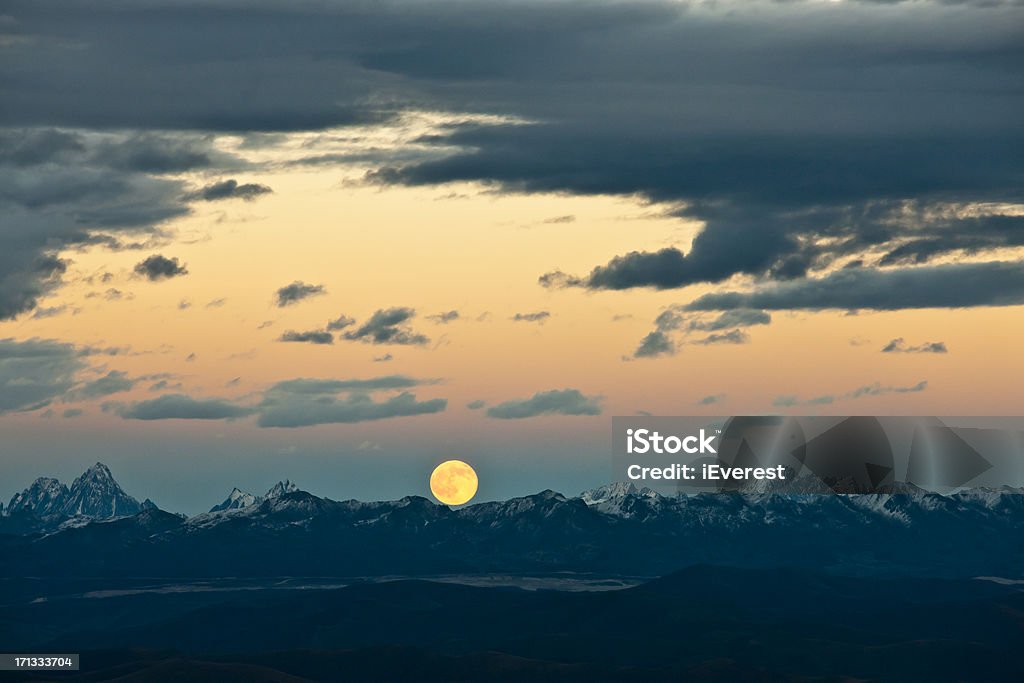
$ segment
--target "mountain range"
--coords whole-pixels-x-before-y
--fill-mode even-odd
[[[593,572],[635,576],[655,576],[702,563],[754,567],[795,566],[844,574],[960,577],[986,575],[1020,579],[1024,550],[1018,529],[1024,526],[1024,497],[1019,489],[973,489],[945,496],[906,485],[894,493],[837,495],[766,492],[728,492],[670,496],[618,483],[569,497],[553,491],[453,509],[417,496],[382,502],[338,501],[311,495],[285,480],[260,497],[237,490],[208,512],[190,518],[165,512],[127,496],[104,466],[97,464],[67,488],[53,480],[39,480],[12,500],[0,520],[0,570],[8,575],[153,576],[363,576],[465,573]]]

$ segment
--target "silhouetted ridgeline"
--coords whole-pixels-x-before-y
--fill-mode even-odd
[[[1024,498],[1018,490],[973,490],[945,496],[908,487],[895,494],[847,495],[756,493],[721,493],[673,497],[618,484],[569,498],[551,491],[505,501],[477,504],[454,510],[417,496],[386,502],[332,501],[281,483],[259,498],[236,490],[216,511],[186,518],[150,507],[130,516],[99,519],[80,514],[69,517],[58,486],[42,486],[48,506],[10,505],[0,521],[0,572],[8,576],[344,576],[551,572],[564,571],[656,576],[701,563],[754,567],[794,566],[852,575],[897,575],[963,577],[986,575],[1020,578],[1024,557]],[[123,510],[130,500],[110,477],[101,477]],[[97,504],[102,512],[113,506]]]

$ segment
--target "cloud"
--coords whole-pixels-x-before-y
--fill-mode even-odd
[[[427,384],[435,384],[437,380],[423,380],[400,375],[392,375],[374,378],[338,380],[328,379],[297,379],[281,382],[269,388],[260,402],[258,424],[263,427],[296,427],[335,423],[351,423],[442,412],[447,406],[447,399],[417,400],[415,395],[406,391],[378,402],[370,396],[372,392],[410,388]]]
[[[152,133],[97,131],[61,131],[40,127],[36,121],[28,128],[0,128],[0,255],[0,319],[12,318],[35,307],[40,299],[58,287],[68,264],[58,256],[70,249],[94,247],[112,250],[148,249],[167,239],[167,223],[190,212],[183,194],[183,180],[165,175],[235,163],[236,156],[216,150],[207,136],[180,132]]]
[[[415,317],[416,313],[414,309],[406,307],[395,307],[377,310],[366,322],[354,330],[344,333],[344,338],[348,340],[357,340],[365,343],[380,344],[413,345],[424,345],[429,343],[429,338],[412,330],[406,323]]]
[[[310,343],[320,345],[329,345],[334,343],[334,335],[330,332],[319,330],[314,330],[298,332],[289,330],[285,332],[279,337],[279,341],[284,342],[293,342]]]
[[[922,381],[910,386],[884,386],[878,383],[862,386],[840,395],[821,395],[804,401],[793,395],[785,395],[774,398],[772,405],[776,407],[788,407],[826,405],[842,400],[851,400],[861,398],[866,396],[871,397],[895,393],[898,394],[917,393],[925,391],[928,385],[928,381]]]
[[[538,312],[522,313],[517,313],[510,319],[519,322],[532,322],[543,323],[552,315],[547,311],[536,311]]]
[[[73,392],[74,399],[93,399],[127,391],[134,387],[138,380],[131,378],[124,372],[112,370],[102,377],[82,385]]]
[[[61,397],[75,385],[75,375],[86,366],[83,359],[84,352],[72,345],[52,340],[34,339],[19,341],[9,338],[0,340],[0,414],[29,411],[44,407]]]
[[[344,397],[337,397],[320,395],[313,399],[293,397],[288,401],[283,401],[276,397],[267,398],[261,406],[258,424],[262,427],[284,427],[288,428],[336,423],[352,423],[443,412],[447,405],[447,399],[434,399],[418,401],[413,393],[405,392],[385,400],[377,401],[365,394],[354,394]]]
[[[553,273],[542,282],[602,289],[685,287],[697,283],[725,284],[736,275],[785,283],[816,279],[845,263],[908,266],[1021,245],[1020,217],[995,207],[1020,204],[1024,133],[1019,125],[1020,2],[850,2],[708,3],[462,3],[261,3],[260,11],[225,34],[221,4],[91,2],[88,9],[58,0],[44,4],[16,1],[7,7],[5,59],[19,78],[7,86],[0,124],[12,132],[0,145],[0,213],[9,225],[0,259],[0,318],[29,310],[61,281],[50,260],[70,244],[115,243],[155,234],[161,224],[186,213],[188,188],[171,175],[193,169],[240,174],[246,164],[223,156],[207,137],[210,131],[238,132],[257,145],[257,132],[310,130],[395,120],[411,109],[492,115],[485,122],[466,120],[420,142],[412,153],[372,153],[370,181],[411,186],[482,181],[498,191],[637,197],[669,206],[672,215],[702,225],[691,244],[608,253],[580,274]],[[282,25],[300,41],[275,41]],[[165,21],[151,21],[155,6]]]
[[[380,356],[376,356],[372,358],[372,362],[388,362],[394,359],[394,357],[391,353],[387,353]]]
[[[426,316],[426,319],[439,324],[445,324],[459,319],[461,314],[456,310],[450,310],[448,311]]]
[[[182,389],[182,384],[179,382],[171,382],[167,379],[160,379],[149,386],[149,391],[154,392],[168,390]]]
[[[571,215],[564,215],[546,219],[542,222],[545,224],[564,224],[571,223],[575,222],[575,216]]]
[[[216,398],[206,399],[197,399],[184,394],[167,394],[151,400],[145,400],[124,405],[116,404],[106,404],[105,409],[115,412],[125,419],[142,420],[148,421],[170,419],[211,420],[234,420],[254,414],[254,408],[240,405],[228,400]]]
[[[690,330],[716,331],[730,328],[745,327],[771,324],[771,315],[765,311],[745,309],[735,309],[725,311],[712,320],[691,320],[686,327]]]
[[[67,419],[78,417],[84,414],[84,412],[82,409],[74,408],[67,408],[62,412],[62,416]]]
[[[407,389],[421,386],[432,385],[439,383],[437,379],[422,379],[401,375],[389,375],[366,379],[318,379],[300,378],[278,382],[270,388],[270,392],[303,395],[332,394],[351,391],[368,392],[386,390]]]
[[[702,397],[701,399],[697,401],[697,405],[705,406],[718,404],[726,400],[727,396],[726,394],[714,394]]]
[[[691,343],[703,345],[730,344],[745,344],[750,342],[749,335],[740,329],[735,329],[728,332],[722,333],[714,333],[702,338],[695,340]]]
[[[254,183],[240,184],[233,178],[208,185],[193,193],[190,198],[206,201],[215,201],[229,199],[242,199],[246,201],[252,201],[260,196],[274,192],[269,186]]]
[[[703,314],[689,311],[686,306],[677,305],[666,308],[655,319],[656,328],[642,339],[632,357],[637,358],[651,358],[676,353],[678,345],[687,343],[704,345],[723,344],[740,344],[749,342],[749,335],[738,328],[771,324],[771,315],[764,311],[748,309],[737,309],[725,311],[715,317],[709,318]],[[689,336],[696,331],[714,332],[701,338],[695,339]],[[717,332],[731,328],[728,332]]]
[[[58,306],[43,308],[37,308],[31,317],[34,319],[44,319],[58,316],[68,310],[68,305],[60,305]]]
[[[670,355],[674,354],[676,349],[674,343],[664,331],[660,330],[656,330],[647,334],[641,341],[634,353],[634,357],[639,358],[651,358],[663,355]]]
[[[775,310],[815,310],[838,309],[889,310],[931,308],[953,308],[977,306],[1007,306],[1024,304],[1024,268],[1020,263],[1007,261],[963,263],[884,270],[866,269],[844,269],[821,278],[795,281],[764,286],[749,292],[723,292],[703,295],[686,307],[690,311],[753,308]]]
[[[894,338],[880,350],[884,353],[935,353],[946,354],[948,350],[944,342],[926,342],[922,344],[914,346],[908,346],[905,342],[903,338]]]
[[[473,400],[466,404],[466,407],[471,410],[478,410],[487,406],[486,401],[477,399],[479,400]]]
[[[205,308],[219,308],[224,306],[227,302],[226,298],[220,297],[222,298],[216,298],[211,300],[205,304]]]
[[[440,380],[413,378],[401,374],[359,379],[329,379],[297,378],[276,383],[263,391],[256,403],[238,401],[222,398],[198,398],[179,393],[162,395],[154,399],[129,403],[106,403],[103,410],[115,413],[126,419],[147,420],[180,419],[213,420],[233,420],[255,415],[259,427],[299,427],[333,423],[353,423],[443,412],[447,406],[447,398],[420,400],[406,389],[438,384]],[[386,398],[375,399],[373,393],[400,391]],[[234,379],[229,385],[238,384]]]
[[[335,331],[347,328],[356,323],[355,319],[341,314],[339,317],[327,322],[326,329],[331,331]]]
[[[589,397],[574,389],[563,389],[536,393],[531,398],[525,399],[510,400],[488,408],[486,414],[490,417],[500,419],[521,419],[549,415],[593,416],[601,415],[600,397]]]
[[[188,271],[184,264],[180,264],[176,257],[168,258],[161,255],[152,255],[135,265],[134,272],[138,275],[146,278],[152,281],[158,281],[184,275],[188,273]]]
[[[277,290],[276,295],[276,305],[279,307],[285,307],[296,303],[310,297],[321,295],[326,293],[324,286],[308,284],[298,280]]]

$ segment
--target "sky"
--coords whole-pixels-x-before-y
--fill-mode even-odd
[[[130,493],[176,511],[198,513],[221,501],[234,485],[260,494],[281,478],[336,500],[428,495],[428,475],[440,461],[458,457],[478,469],[480,501],[553,489],[572,494],[611,480],[611,416],[782,414],[1019,415],[1024,275],[1024,4],[997,0],[785,2],[386,0],[371,2],[99,0],[93,3],[0,1],[0,499],[45,475],[68,481],[101,459]]]

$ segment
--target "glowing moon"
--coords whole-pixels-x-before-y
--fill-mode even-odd
[[[433,471],[430,478],[430,488],[432,493],[440,502],[450,505],[461,505],[472,499],[477,492],[478,484],[478,477],[471,466],[461,460],[449,460],[438,465]]]

